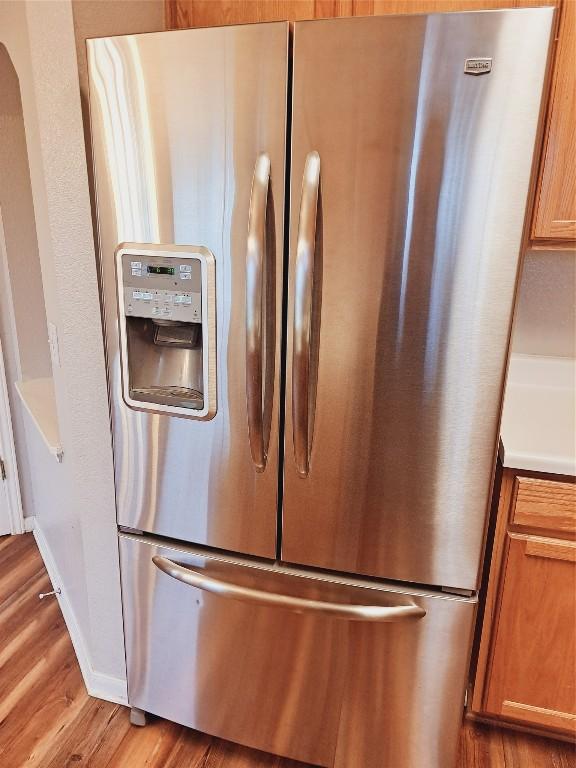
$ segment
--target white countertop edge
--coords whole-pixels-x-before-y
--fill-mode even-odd
[[[552,458],[544,454],[540,455],[533,453],[524,453],[516,451],[511,451],[507,452],[504,448],[500,453],[502,464],[505,468],[571,476],[576,476],[576,464],[571,457],[556,457]]]
[[[53,378],[43,378],[24,380],[15,382],[16,390],[25,408],[48,450],[60,464],[62,460],[63,450],[60,442],[56,404],[54,393]]]
[[[512,469],[561,475],[576,476],[576,360],[572,358],[545,357],[519,354],[511,354],[502,418],[499,456],[503,466]]]

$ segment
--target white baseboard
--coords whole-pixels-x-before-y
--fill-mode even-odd
[[[84,638],[77,621],[71,604],[62,585],[62,581],[47,541],[40,527],[34,526],[33,534],[53,587],[59,586],[62,590],[61,594],[56,596],[58,600],[78,661],[87,691],[89,695],[115,703],[127,705],[127,685],[125,679],[114,677],[94,670],[90,662],[89,655]]]
[[[33,516],[28,516],[30,517],[26,517],[23,519],[24,525],[24,532],[26,533],[31,532],[35,530],[36,520],[37,519]]]

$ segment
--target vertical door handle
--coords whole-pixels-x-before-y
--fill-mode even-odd
[[[266,217],[268,193],[270,177],[270,157],[263,152],[257,158],[254,171],[250,200],[246,258],[246,381],[247,415],[250,447],[252,459],[257,471],[262,472],[266,466],[266,450],[264,438],[264,416],[263,327],[265,320],[265,289],[264,284],[266,249]]]
[[[310,399],[311,347],[315,246],[320,176],[320,156],[315,150],[306,156],[303,178],[296,250],[294,290],[293,346],[292,355],[292,408],[294,456],[298,473],[301,477],[306,477],[309,471],[310,451],[310,432],[311,406]]]

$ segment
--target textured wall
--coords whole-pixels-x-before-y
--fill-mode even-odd
[[[516,311],[512,347],[512,351],[518,353],[551,356],[576,356],[576,253],[568,251],[535,251],[527,253],[524,262]]]
[[[61,365],[53,371],[61,440],[65,458],[60,466],[46,450],[31,424],[27,421],[28,451],[36,509],[37,525],[41,528],[60,573],[63,590],[72,607],[94,668],[119,679],[124,676],[120,595],[116,541],[112,462],[103,351],[100,330],[99,310],[71,9],[68,2],[0,3],[0,40],[5,44],[19,76],[30,164],[30,171],[47,316],[58,328]]]
[[[2,340],[16,452],[18,462],[24,512],[27,517],[35,514],[29,466],[26,457],[26,443],[23,408],[15,387],[15,382],[22,378],[46,377],[51,375],[46,324],[46,318],[25,135],[18,77],[6,48],[0,44],[0,317],[0,336]]]
[[[0,45],[0,169],[0,199],[15,323],[18,337],[20,364],[23,376],[29,378],[48,376],[50,371],[45,309],[40,267],[24,125],[18,77],[5,47]]]
[[[81,105],[75,31],[70,0],[8,2],[0,0],[0,43],[4,44],[19,76],[47,319],[58,327],[61,365],[53,370],[61,442],[64,450],[63,464],[58,464],[46,449],[30,421],[26,421],[27,455],[36,506],[37,525],[42,531],[62,579],[61,587],[71,606],[87,650],[92,671],[116,683],[119,691],[125,676],[112,457],[104,357]],[[120,31],[114,27],[114,16],[104,19],[109,3],[88,3],[100,24],[94,34],[110,34],[127,29],[129,5],[137,26],[143,13],[154,10],[154,20],[162,3],[125,3],[124,26]],[[88,20],[79,35],[92,34]]]

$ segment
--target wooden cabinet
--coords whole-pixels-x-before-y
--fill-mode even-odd
[[[474,10],[551,5],[558,5],[559,0],[166,0],[166,28],[173,29],[280,20],[296,20],[350,16],[442,12],[447,11]]]
[[[506,469],[503,473],[498,514],[472,706],[476,714],[564,734],[576,734],[576,540],[576,486],[569,478],[563,479]]]
[[[517,526],[553,532],[560,535],[566,534],[571,535],[576,529],[576,485],[537,477],[516,476],[514,482],[514,502],[512,506],[512,523]]]
[[[535,244],[546,247],[561,246],[561,241],[576,241],[576,4],[575,0],[565,0],[562,5],[557,48],[555,59],[544,145],[532,227],[532,239]]]
[[[575,634],[576,620],[576,605],[574,597],[576,586],[576,543],[543,538],[508,534],[507,552],[503,575],[503,583],[498,621],[494,636],[494,649],[484,712],[543,727],[574,731],[576,724]]]

